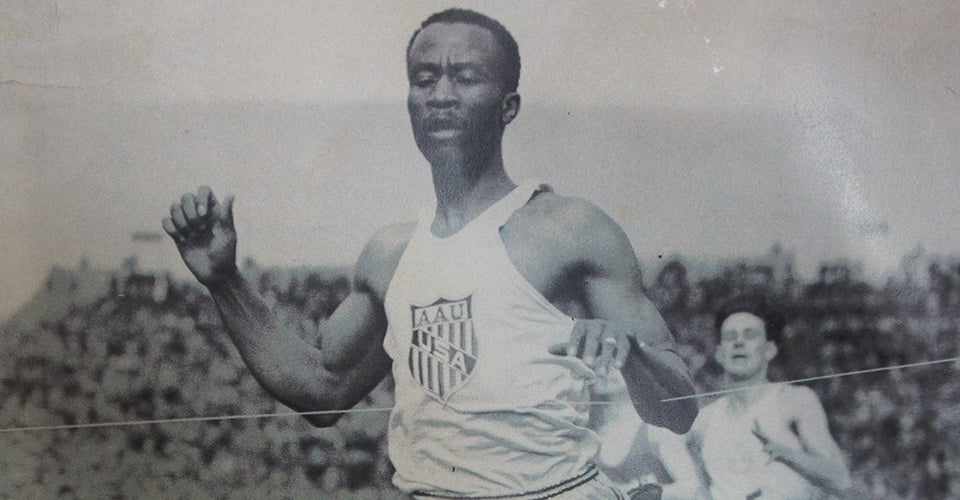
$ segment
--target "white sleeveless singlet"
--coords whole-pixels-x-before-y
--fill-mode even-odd
[[[536,183],[523,183],[453,235],[442,239],[432,235],[430,228],[435,211],[424,210],[393,276],[384,300],[389,327],[383,345],[392,359],[396,401],[389,421],[389,455],[395,467],[394,484],[402,490],[427,497],[501,496],[565,490],[590,480],[596,473],[592,464],[599,447],[596,435],[587,426],[589,393],[593,372],[577,358],[551,355],[547,346],[568,341],[574,321],[555,307],[521,276],[508,257],[499,230],[539,189]]]
[[[723,397],[709,404],[700,411],[704,424],[702,430],[702,460],[710,479],[710,492],[714,499],[742,499],[761,491],[760,496],[749,497],[763,499],[812,499],[821,498],[822,492],[782,462],[771,462],[760,441],[751,431],[756,420],[762,430],[774,441],[796,449],[803,449],[798,437],[791,427],[790,417],[783,413],[784,403],[797,388],[789,385],[779,385],[767,389],[761,398],[739,415],[731,413],[728,398]]]

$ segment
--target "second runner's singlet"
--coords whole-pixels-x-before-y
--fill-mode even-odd
[[[710,403],[700,411],[704,424],[702,431],[702,461],[711,481],[710,491],[713,497],[718,499],[733,498],[752,498],[786,500],[808,500],[822,498],[821,492],[799,474],[783,463],[771,460],[760,441],[750,430],[758,425],[773,441],[801,451],[803,447],[788,418],[781,410],[788,405],[783,402],[795,397],[793,392],[806,389],[788,385],[779,385],[761,389],[765,392],[757,401],[741,412],[734,411],[728,397],[722,397]]]
[[[547,346],[568,341],[574,320],[557,309],[520,275],[507,255],[499,228],[540,189],[536,183],[523,183],[453,235],[441,239],[432,234],[430,228],[435,212],[423,210],[384,298],[389,327],[383,346],[392,359],[396,398],[389,425],[389,455],[395,467],[394,483],[401,489],[425,497],[515,496],[544,498],[572,489],[596,476],[593,463],[599,447],[597,436],[587,428],[589,391],[594,374],[580,359],[549,354]]]

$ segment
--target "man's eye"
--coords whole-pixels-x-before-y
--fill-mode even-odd
[[[750,329],[745,332],[745,337],[749,339],[753,339],[758,338],[761,336],[761,331],[757,330]]]
[[[422,87],[430,86],[436,82],[436,77],[429,75],[419,75],[415,77],[413,82],[415,86]]]
[[[472,73],[461,73],[456,76],[457,83],[467,83],[465,84],[475,83],[479,81],[478,76]]]

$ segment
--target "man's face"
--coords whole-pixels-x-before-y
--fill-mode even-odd
[[[508,94],[504,91],[502,73],[502,51],[492,33],[480,27],[461,23],[436,23],[426,27],[416,36],[408,55],[408,75],[409,81],[408,108],[415,139],[420,150],[430,159],[432,154],[446,150],[485,156],[498,146],[504,126],[516,113],[505,113],[505,102],[517,94]]]
[[[776,353],[776,348],[773,342],[768,341],[766,333],[765,322],[760,317],[748,312],[737,312],[727,317],[722,324],[720,330],[720,344],[716,353],[716,358],[728,375],[738,378],[748,378],[760,375],[765,376],[768,363]]]

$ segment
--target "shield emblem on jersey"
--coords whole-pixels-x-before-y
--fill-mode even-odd
[[[458,300],[440,299],[428,306],[411,306],[412,319],[411,338],[408,360],[410,373],[414,380],[431,395],[443,402],[466,382],[472,373],[476,362],[478,351],[477,340],[474,333],[471,304],[472,295]]]

